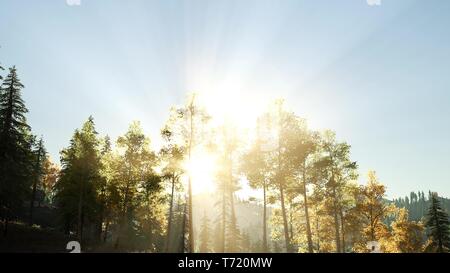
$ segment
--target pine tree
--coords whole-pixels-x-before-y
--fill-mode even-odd
[[[30,227],[33,223],[33,215],[34,205],[36,197],[36,193],[38,189],[40,186],[41,179],[44,173],[44,163],[47,156],[46,155],[46,151],[44,146],[42,136],[41,138],[37,144],[36,143],[36,148],[34,152],[35,157],[34,160],[34,176],[32,189],[32,193],[30,201],[29,223]]]
[[[16,68],[14,67],[9,69],[9,73],[0,88],[0,187],[0,211],[4,225],[4,233],[6,235],[9,218],[23,206],[23,202],[29,198],[30,182],[32,178],[32,154],[31,147],[33,138],[26,120],[25,115],[28,111],[21,96],[21,91],[24,87],[18,77]]]
[[[0,64],[0,71],[3,71],[4,69]],[[0,80],[3,80],[3,78],[0,74]]]
[[[237,253],[241,251],[241,240],[242,240],[240,231],[239,226],[238,226],[236,217],[233,211],[233,207],[232,205],[232,210],[230,214],[229,219],[227,223],[227,235],[226,239],[227,245],[227,252],[233,253]],[[233,195],[231,198],[235,199],[234,198]]]
[[[131,217],[132,222],[130,226],[136,229],[135,233],[144,235],[146,239],[147,243],[143,245],[138,245],[142,240],[137,236],[138,242],[132,245],[134,247],[140,247],[153,253],[160,252],[164,249],[164,242],[166,238],[164,232],[166,229],[165,225],[166,221],[166,207],[164,206],[167,200],[163,190],[161,177],[150,169],[147,171],[142,170],[143,176],[143,180],[138,187],[141,191],[136,195],[137,205],[134,214],[129,215]]]
[[[56,186],[57,195],[56,196],[65,224],[65,228],[66,232],[73,230],[73,226],[76,225],[76,233],[80,242],[84,239],[83,234],[84,228],[88,223],[92,224],[98,220],[99,205],[98,194],[99,182],[101,178],[100,170],[99,142],[93,118],[89,117],[88,121],[85,122],[81,130],[76,130],[69,146],[61,152],[61,158],[62,166],[61,175]]]
[[[426,226],[429,231],[429,237],[431,240],[431,246],[437,248],[437,252],[441,253],[449,251],[450,247],[450,224],[449,217],[446,211],[442,207],[438,195],[434,192],[431,196],[431,205],[430,205],[427,217]]]
[[[248,231],[244,231],[246,232],[243,232],[241,238],[242,236],[241,245],[241,249],[243,253],[251,253],[252,251],[250,235],[249,235]]]
[[[209,219],[205,213],[202,220],[202,224],[200,232],[200,247],[199,249],[200,253],[207,253],[211,252],[210,241],[210,233],[211,235],[209,224]]]
[[[98,189],[99,209],[96,231],[96,235],[98,240],[106,241],[112,213],[112,204],[114,203],[114,199],[113,195],[117,192],[115,187],[111,185],[111,169],[108,168],[111,161],[113,157],[111,140],[108,135],[103,138],[100,151],[100,173]],[[115,199],[117,200],[117,196]]]
[[[213,242],[213,249],[215,253],[219,253],[223,252],[224,239],[222,235],[224,233],[222,232],[223,226],[220,217],[218,217],[218,218],[215,222],[214,230],[213,233],[215,234],[212,244]]]

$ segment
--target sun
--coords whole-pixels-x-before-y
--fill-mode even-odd
[[[187,159],[185,163],[185,167],[189,176],[191,177],[192,189],[193,194],[209,193],[215,191],[215,182],[216,161],[214,156],[203,149],[195,149],[191,156],[191,160]]]
[[[259,115],[265,111],[270,102],[277,98],[276,94],[265,87],[253,82],[250,82],[238,75],[226,76],[212,75],[206,71],[204,75],[195,75],[191,81],[187,86],[187,90],[191,93],[195,93],[197,103],[203,107],[213,118],[211,121],[214,125],[219,126],[226,123],[230,123],[240,129],[247,129],[254,126]]]
[[[234,89],[230,88],[230,89],[221,89],[204,92],[199,91],[199,98],[201,105],[205,105],[207,112],[214,117],[213,123],[218,126],[228,123],[240,129],[247,129],[253,127],[259,115],[264,112],[264,110],[267,106],[270,100],[259,96],[257,96],[250,92],[246,92]]]

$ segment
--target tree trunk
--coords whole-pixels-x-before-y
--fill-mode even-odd
[[[30,202],[29,220],[29,226],[32,226],[33,224],[33,213],[35,198],[36,193],[37,189],[37,181],[34,181],[32,190],[32,194]]]
[[[183,253],[187,252],[186,241],[186,227],[187,209],[187,203],[185,202],[183,207],[183,211],[181,215],[179,216],[182,216],[182,222],[181,231],[182,237],[180,241],[180,243],[178,251],[179,253]],[[180,204],[179,202],[178,204]]]
[[[267,235],[267,210],[266,191],[266,183],[264,180],[263,189],[263,201],[264,205],[263,210],[264,215],[263,216],[263,252],[267,253],[268,252]]]
[[[103,212],[101,210],[98,222],[96,226],[96,229],[95,240],[100,243],[101,241],[102,243],[103,226],[104,219]]]
[[[287,217],[286,212],[284,194],[284,189],[281,183],[280,183],[279,187],[280,193],[281,205],[282,209],[282,213],[284,229],[285,243],[286,252],[290,252],[290,241],[288,225]]]
[[[226,247],[226,196],[225,189],[223,190],[222,203],[222,253],[225,253]]]
[[[233,167],[232,154],[232,150],[228,150],[228,161],[229,159],[228,166],[228,192],[230,200],[230,209],[231,213],[230,218],[231,230],[231,235],[232,241],[230,245],[229,251],[234,252],[238,251],[239,249],[238,242],[237,237],[238,239],[237,228],[235,211],[234,200],[234,193],[233,176],[232,165]]]
[[[236,231],[237,233],[236,220],[234,202],[234,195],[232,191],[230,193],[230,199],[231,213],[230,220],[231,226],[231,230],[232,234],[231,234],[233,241],[232,239],[232,244],[230,249],[228,250],[232,252],[237,252],[239,249],[238,243],[239,243],[237,239],[238,237]]]
[[[83,205],[84,199],[83,201],[84,195],[84,176],[81,180],[80,191],[80,193],[78,205],[78,211],[77,234],[78,240],[81,244],[82,240],[83,236],[82,237],[83,227],[83,223],[82,219],[83,213]]]
[[[188,251],[192,253],[195,252],[194,236],[193,223],[193,209],[192,198],[193,200],[192,191],[192,185],[191,176],[189,173],[188,188],[188,196],[189,194],[188,203],[188,222],[189,228],[188,232],[189,236],[189,245],[190,251]],[[191,157],[194,140],[194,121],[195,109],[194,104],[195,96],[194,96],[189,107],[190,109],[190,130],[189,149],[188,153],[189,157],[189,162],[191,161]]]
[[[105,228],[103,236],[103,242],[106,242],[107,241],[107,237],[109,226],[109,220],[106,220]]]
[[[334,218],[335,234],[336,248],[336,252],[340,253],[341,251],[341,245],[340,243],[341,239],[340,234],[339,219],[337,211],[335,209],[334,214]]]
[[[441,230],[442,227],[440,227],[439,220],[438,212],[436,206],[434,209],[434,215],[436,223],[438,239],[438,253],[443,253],[443,246]]]
[[[33,224],[33,213],[35,198],[37,189],[37,185],[39,178],[39,168],[40,160],[42,149],[42,142],[40,142],[38,153],[37,161],[36,164],[35,169],[37,177],[34,180],[32,191],[32,194],[30,202],[29,222],[29,225],[32,226]]]
[[[189,176],[189,189],[188,208],[188,222],[189,228],[188,232],[189,236],[189,252],[191,253],[195,252],[194,238],[193,221],[193,203],[192,198],[193,200],[192,191],[192,186],[191,179]]]
[[[317,251],[319,254],[321,250],[320,247],[320,225],[319,221],[320,221],[317,209],[315,211],[316,225],[317,247]]]
[[[7,214],[4,221],[4,225],[3,236],[6,237],[8,232],[9,219],[9,215]]]
[[[292,199],[290,199],[289,202],[289,234],[290,242],[294,241],[293,240],[293,210]]]
[[[308,251],[309,253],[313,253],[313,247],[311,229],[309,216],[308,205],[307,191],[306,182],[306,169],[305,171],[306,165],[304,161],[303,168],[303,189],[304,195],[303,193],[304,199],[304,210],[306,222],[306,227],[308,246]]]
[[[149,248],[151,252],[152,253],[156,253],[157,251],[156,247],[154,250],[153,246],[154,248],[153,241],[153,229],[151,224],[149,225],[148,238],[149,244]]]
[[[171,235],[171,231],[173,210],[174,197],[175,181],[175,176],[173,176],[172,179],[171,191],[170,202],[169,215],[167,231],[167,237],[166,241],[165,252],[169,252]]]
[[[345,225],[343,213],[342,207],[340,205],[339,209],[339,212],[341,223],[342,242],[341,248],[344,253],[346,252],[346,248],[345,235]]]
[[[127,221],[128,201],[129,197],[130,181],[127,181],[124,195],[124,199],[122,207],[122,209],[119,221],[119,230],[118,235],[116,239],[115,245],[115,249],[118,249],[120,244],[121,238],[123,235],[124,230],[126,232],[128,227],[127,226]],[[130,170],[128,170],[128,177],[130,177]]]
[[[341,246],[340,241],[341,243],[340,229],[339,218],[337,208],[336,194],[336,190],[333,185],[333,196],[334,202],[333,207],[334,205],[333,211],[334,217],[335,235],[336,248],[336,252],[340,253],[341,251]]]
[[[278,107],[278,136],[277,159],[277,178],[279,185],[280,197],[281,201],[282,213],[284,229],[285,243],[286,252],[290,252],[290,242],[289,235],[287,218],[285,205],[284,192],[284,188],[283,186],[284,182],[284,178],[281,177],[281,172],[282,168],[281,163],[281,146],[282,118],[282,113],[281,104],[279,104]]]

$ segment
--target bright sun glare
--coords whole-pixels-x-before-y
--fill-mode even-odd
[[[192,153],[190,161],[186,161],[186,168],[188,172],[191,177],[192,188],[193,194],[198,194],[202,193],[213,192],[215,188],[214,178],[215,174],[215,160],[214,156],[207,152],[202,149],[198,149]]]
[[[227,71],[224,73],[219,73],[206,69],[201,61],[197,60],[190,64],[190,73],[186,85],[187,90],[196,94],[196,103],[204,108],[212,118],[211,125],[215,127],[230,124],[239,132],[241,137],[248,139],[256,125],[258,116],[265,112],[273,101],[279,97],[272,87],[264,85],[248,76],[244,67],[237,71]],[[217,167],[217,162],[215,156],[199,148],[197,152],[191,156],[191,161],[186,163],[186,168],[191,175],[193,191],[194,194],[209,192],[214,191],[216,187],[215,178]],[[243,186],[241,190],[235,194],[243,197],[255,194],[250,189]]]

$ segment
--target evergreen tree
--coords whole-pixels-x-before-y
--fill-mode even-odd
[[[114,204],[114,200],[117,200],[117,190],[112,183],[111,174],[110,164],[113,159],[112,144],[109,136],[107,134],[102,140],[100,152],[100,174],[98,186],[98,195],[99,207],[98,220],[96,230],[96,235],[98,240],[106,241],[108,237],[108,231],[112,216],[114,207],[112,205]]]
[[[429,237],[431,241],[431,247],[437,248],[437,252],[441,253],[449,251],[450,247],[450,223],[448,213],[441,207],[441,203],[436,192],[431,195],[431,205],[430,205],[427,217],[426,226],[429,231]]]
[[[79,242],[83,241],[83,232],[86,225],[91,226],[98,221],[99,204],[98,195],[99,182],[101,178],[100,173],[100,167],[99,142],[93,118],[89,117],[88,121],[85,122],[81,130],[76,130],[69,146],[61,152],[61,160],[62,166],[61,175],[56,186],[57,193],[56,198],[63,217],[66,232],[72,231],[75,225]]]
[[[0,71],[3,71],[4,69],[0,64]],[[3,78],[0,74],[0,80],[3,80]]]
[[[247,230],[246,230],[242,232],[241,237],[241,252],[244,253],[250,253],[252,252],[251,245],[251,239],[249,234]]]
[[[161,176],[158,175],[151,170],[145,173],[143,180],[138,187],[140,190],[136,197],[137,201],[137,205],[135,209],[135,215],[130,215],[132,222],[130,225],[135,231],[138,241],[133,243],[132,246],[137,247],[144,250],[148,250],[152,253],[161,252],[164,248],[166,238],[165,234],[166,226],[166,209],[165,205],[167,201],[166,196],[163,191]],[[146,240],[142,241],[147,243],[143,244],[141,239],[138,237],[143,236]]]
[[[219,218],[215,221],[215,225],[214,229],[213,234],[215,234],[213,241],[213,249],[215,253],[223,253],[224,239],[222,235],[223,232],[222,231],[223,227],[222,222],[220,218]]]
[[[17,75],[17,69],[14,67],[9,69],[9,73],[0,88],[0,174],[0,211],[4,226],[4,233],[6,235],[9,218],[17,213],[22,207],[25,200],[29,200],[29,193],[32,176],[32,154],[31,147],[33,139],[25,115],[28,111],[21,96],[21,91],[24,87]]]
[[[42,136],[41,138],[37,144],[34,153],[35,156],[34,161],[34,177],[33,181],[32,192],[30,202],[29,223],[30,227],[33,223],[33,215],[34,205],[36,197],[36,193],[38,189],[40,186],[41,179],[44,174],[44,164],[46,157],[47,157],[45,148],[43,144],[43,141]]]
[[[241,252],[241,240],[242,240],[240,231],[239,226],[238,226],[236,217],[233,211],[233,206],[230,215],[229,220],[227,223],[227,235],[226,239],[227,245],[227,252],[232,253],[237,253]],[[234,198],[234,196],[230,198]]]
[[[205,213],[202,220],[202,224],[200,232],[200,247],[199,249],[200,253],[207,253],[211,252],[210,241],[210,236],[211,234],[209,224],[209,220],[206,214],[207,213]]]

